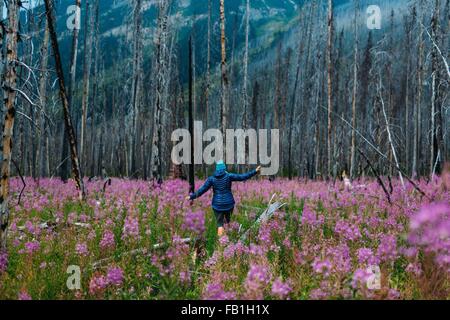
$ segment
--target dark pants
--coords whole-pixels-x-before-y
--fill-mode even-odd
[[[224,223],[226,224],[230,223],[232,213],[234,209],[233,207],[231,210],[226,211],[222,211],[214,210],[215,215],[218,227],[223,227]]]

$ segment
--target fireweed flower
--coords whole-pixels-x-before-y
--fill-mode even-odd
[[[105,276],[101,275],[94,275],[91,279],[89,285],[89,293],[92,295],[94,295],[102,291],[108,286],[108,282]]]
[[[422,269],[419,263],[409,263],[405,270],[407,271],[405,272],[411,273],[417,276],[420,276],[422,273]]]
[[[272,243],[271,234],[272,230],[269,225],[270,224],[265,223],[260,227],[258,239],[260,244],[266,245],[266,246],[271,244]]]
[[[310,294],[310,298],[316,300],[321,300],[329,298],[331,296],[332,296],[333,289],[331,285],[328,281],[323,281],[320,283],[320,287],[317,288],[312,290]]]
[[[86,243],[77,243],[75,249],[77,254],[81,256],[88,256],[89,253],[88,248]]]
[[[32,300],[31,296],[30,296],[26,290],[22,290],[19,294],[18,296],[18,300]]]
[[[130,239],[138,239],[139,237],[139,224],[138,219],[130,216],[127,216],[123,227],[122,238],[123,240]]]
[[[25,223],[25,227],[28,232],[33,235],[35,234],[35,228],[32,222],[30,221],[26,221]]]
[[[379,260],[374,256],[372,249],[368,248],[359,248],[357,252],[358,262],[359,264],[364,265],[377,265],[379,264]]]
[[[95,231],[93,230],[91,230],[88,235],[87,238],[88,240],[92,240],[95,239],[96,235]]]
[[[326,277],[328,277],[332,268],[332,264],[331,263],[328,259],[322,260],[318,258],[317,258],[313,261],[312,265],[313,271],[319,274],[322,274]]]
[[[10,231],[13,232],[17,231],[17,225],[15,221],[13,222],[12,222],[9,228]]]
[[[107,280],[108,284],[114,285],[117,286],[121,286],[123,282],[124,278],[123,271],[121,268],[116,267],[112,267],[108,269],[107,276]]]
[[[351,286],[355,289],[357,289],[361,287],[365,288],[367,287],[367,283],[369,279],[372,275],[373,274],[369,272],[365,269],[361,269],[359,268],[354,272],[353,277],[351,282]]]
[[[305,198],[304,210],[283,218],[281,211],[251,234],[248,244],[233,243],[240,225],[234,221],[227,233],[231,238],[210,257],[206,260],[200,259],[202,266],[213,271],[197,279],[202,288],[201,298],[211,299],[260,298],[268,297],[281,299],[284,295],[279,272],[270,275],[271,280],[266,284],[248,277],[248,283],[255,284],[256,290],[248,290],[247,278],[241,281],[243,265],[249,259],[254,265],[270,267],[267,259],[280,245],[282,249],[273,270],[280,270],[281,264],[292,259],[313,282],[320,284],[310,292],[310,297],[315,299],[356,297],[375,298],[375,293],[366,289],[367,267],[385,263],[390,264],[399,257],[408,258],[409,263],[405,271],[411,276],[423,275],[421,259],[423,253],[430,253],[447,271],[450,265],[448,222],[448,193],[442,191],[443,178],[435,177],[432,182],[418,181],[418,185],[431,197],[444,203],[423,204],[411,185],[406,185],[406,194],[398,180],[393,180],[392,202],[399,205],[389,205],[376,181],[365,178],[355,181],[354,185],[364,185],[360,195],[343,192],[327,183],[302,180],[288,181],[280,178],[271,182],[264,180],[236,185],[234,192],[236,202],[267,201],[275,192],[282,200],[293,198],[295,202]],[[187,182],[179,180],[168,180],[155,189],[146,181],[115,179],[102,195],[103,181],[86,181],[89,209],[79,214],[74,212],[68,217],[74,221],[95,221],[95,228],[76,228],[81,240],[89,243],[90,255],[98,254],[108,248],[116,248],[115,235],[132,239],[133,229],[139,234],[139,223],[143,226],[142,232],[154,227],[155,232],[168,221],[150,221],[154,211],[162,217],[174,220],[173,228],[166,228],[167,236],[202,231],[195,216],[189,217],[190,213],[207,212],[210,201],[206,198],[187,208],[184,192],[188,187]],[[68,201],[76,200],[77,194],[73,181],[63,185],[58,179],[41,179],[39,187],[32,178],[27,178],[27,190],[16,210],[11,227],[11,249],[20,253],[42,251],[42,257],[54,241],[60,241],[62,247],[78,244],[74,239],[64,237],[65,228],[40,229],[41,217],[30,214],[33,209],[38,215],[48,209],[60,224],[66,221],[64,210]],[[178,243],[175,239],[169,248],[155,252],[151,262],[164,277],[170,277],[180,288],[195,284],[189,280],[193,244]],[[89,281],[89,290],[97,297],[107,289],[114,286],[106,273],[96,273]],[[47,273],[58,267],[58,263],[50,262],[44,267],[43,260],[33,259],[34,270]],[[384,298],[410,297],[410,293],[403,289],[398,291],[382,288]],[[238,220],[243,223],[252,222],[256,217],[255,211],[246,216],[237,211]],[[22,185],[20,179],[11,179],[12,192],[20,192]],[[138,228],[132,228],[136,223],[128,216],[135,217],[142,204],[145,208],[138,220]],[[20,289],[29,287],[19,273],[15,284]],[[8,256],[0,256],[0,271],[6,269]],[[408,243],[398,242],[409,225]],[[90,246],[98,233],[100,237],[97,248]],[[135,295],[143,292],[149,296],[144,285],[141,292],[136,286]],[[227,268],[226,275],[216,276],[222,268]],[[391,277],[392,268],[385,268],[386,277]],[[151,293],[152,298],[161,298],[156,290]],[[19,232],[15,230],[14,224],[25,227]],[[162,235],[156,242],[165,242],[167,238]],[[298,283],[288,282],[284,285],[296,287]],[[397,288],[404,288],[403,283],[399,283]],[[116,229],[123,224],[124,229]],[[293,241],[299,236],[301,241]]]
[[[183,230],[189,231],[194,233],[198,235],[202,235],[204,233],[205,229],[205,215],[203,211],[199,211],[191,212],[193,211],[189,211],[185,214],[184,221],[184,222],[182,226]]]
[[[440,266],[447,267],[450,271],[450,204],[446,203],[434,203],[423,206],[418,213],[411,218],[410,225],[410,232],[408,236],[408,241],[411,245],[422,249],[428,253],[434,253],[436,261]]]
[[[396,300],[400,299],[400,293],[396,290],[391,288],[392,289],[389,289],[388,293],[388,297],[386,297],[390,300]]]
[[[110,230],[106,230],[104,233],[102,238],[100,242],[100,248],[105,249],[109,248],[113,248],[115,246],[115,242],[114,235]]]
[[[288,283],[282,281],[281,278],[277,278],[272,284],[272,289],[271,291],[273,296],[275,296],[281,299],[285,299],[289,294],[292,290],[292,289]]]
[[[70,224],[72,224],[76,222],[78,217],[78,214],[76,212],[72,212],[68,215],[67,222]]]
[[[25,252],[29,254],[31,254],[39,250],[40,246],[40,244],[39,242],[34,240],[35,241],[26,242],[24,246],[25,246]]]
[[[8,263],[8,256],[7,252],[0,252],[0,274],[6,271]]]
[[[335,227],[334,232],[342,236],[347,240],[353,241],[359,239],[361,236],[361,234],[358,227],[348,222],[343,220],[339,220],[336,224]]]
[[[225,245],[229,244],[229,239],[227,235],[223,235],[223,236],[219,238],[219,244],[222,246],[227,246]]]
[[[229,291],[225,291],[222,284],[217,282],[208,283],[204,291],[203,296],[203,300],[235,300],[236,296],[234,292]]]
[[[250,254],[256,256],[265,256],[268,251],[268,250],[267,246],[252,244],[254,243],[250,244],[249,251]]]
[[[189,283],[191,279],[190,274],[190,272],[182,271],[180,272],[179,273],[179,278],[182,283]]]
[[[211,257],[205,262],[205,267],[209,268],[215,266],[217,263],[219,259],[219,255],[218,251],[215,251]]]
[[[223,258],[226,259],[230,259],[237,255],[242,255],[247,253],[248,252],[248,248],[243,244],[239,241],[240,242],[228,244],[224,249],[223,252]]]
[[[315,228],[320,227],[324,222],[324,217],[323,215],[319,215],[314,211],[309,208],[309,206],[305,206],[303,210],[301,222],[302,222],[302,225],[309,225],[314,227]]]
[[[390,262],[394,261],[397,257],[397,248],[396,237],[393,235],[383,234],[380,238],[380,243],[377,250],[377,258],[381,261],[390,261]]]
[[[284,241],[283,239],[283,246],[287,248],[285,249],[290,249],[292,248],[292,244],[289,238],[288,237],[285,237]]]
[[[247,298],[252,299],[256,299],[260,300],[263,299],[263,292],[265,288],[269,283],[271,279],[271,275],[267,266],[261,265],[252,264],[246,278],[245,285],[246,290]]]

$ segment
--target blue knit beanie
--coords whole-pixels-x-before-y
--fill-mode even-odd
[[[225,163],[221,160],[220,160],[216,162],[216,171],[223,170],[227,169],[226,168]]]

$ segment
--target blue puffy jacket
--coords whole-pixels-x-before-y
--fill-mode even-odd
[[[193,200],[201,196],[206,192],[212,187],[213,189],[213,193],[212,206],[214,210],[219,211],[228,211],[234,208],[235,202],[234,198],[231,191],[232,181],[243,181],[247,180],[256,175],[256,170],[252,170],[251,172],[244,174],[237,174],[229,173],[224,170],[217,170],[213,176],[209,177],[201,188],[196,192],[190,194],[190,199]]]

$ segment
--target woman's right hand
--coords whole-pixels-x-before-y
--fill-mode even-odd
[[[256,168],[256,172],[259,174],[261,170],[261,166],[259,166]]]
[[[189,201],[187,200],[191,200],[190,197],[191,196],[186,196],[185,199],[185,200]]]

